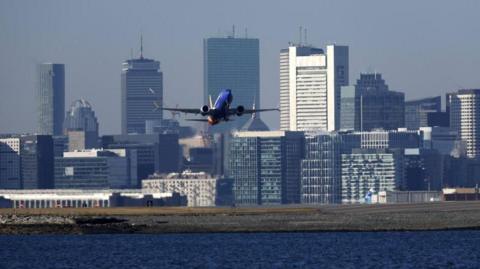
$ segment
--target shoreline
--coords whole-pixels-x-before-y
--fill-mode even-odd
[[[426,231],[480,230],[480,200],[469,202],[443,202],[416,204],[364,205],[330,205],[310,207],[302,206],[234,208],[163,208],[64,208],[42,209],[0,209],[0,235],[63,234],[144,234],[201,233],[264,233],[303,232],[401,232]]]

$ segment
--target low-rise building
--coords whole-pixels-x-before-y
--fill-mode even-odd
[[[151,192],[140,189],[127,189],[117,190],[113,189],[93,190],[69,189],[51,189],[47,190],[0,190],[0,199],[2,200],[1,207],[24,208],[54,208],[69,207],[73,208],[86,207],[123,207],[146,206],[182,206],[186,205],[186,198],[177,193],[169,192],[164,193],[156,192]]]
[[[418,203],[437,202],[442,201],[442,192],[438,191],[381,191],[377,193],[372,195],[372,203],[382,203],[380,204],[389,203]]]
[[[189,207],[204,207],[215,206],[218,198],[228,194],[219,192],[219,188],[217,187],[222,181],[228,179],[221,179],[217,177],[213,177],[203,172],[194,173],[190,171],[185,171],[181,173],[172,173],[165,175],[154,174],[147,179],[142,180],[142,189],[154,192],[176,192],[187,197]],[[228,188],[223,187],[222,190],[226,190],[228,193]]]

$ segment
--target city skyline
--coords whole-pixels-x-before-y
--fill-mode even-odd
[[[231,32],[231,25],[237,25],[237,35],[260,38],[260,88],[263,107],[277,106],[279,102],[278,69],[278,52],[289,43],[298,41],[298,29],[301,24],[308,29],[308,43],[318,47],[334,43],[350,46],[350,78],[357,77],[360,72],[379,70],[394,89],[404,89],[406,100],[439,95],[461,88],[476,88],[480,82],[475,73],[475,64],[480,58],[475,52],[480,40],[471,34],[478,31],[474,11],[479,4],[475,2],[449,3],[445,2],[435,3],[436,13],[425,19],[424,12],[430,12],[431,4],[414,2],[385,4],[377,2],[311,3],[311,8],[294,7],[280,10],[269,19],[264,16],[269,11],[270,5],[263,3],[247,2],[240,4],[226,4],[219,2],[188,3],[191,8],[178,15],[178,11],[185,2],[168,4],[144,2],[132,4],[120,3],[116,6],[120,12],[105,19],[102,15],[113,6],[111,2],[98,3],[96,10],[89,9],[91,2],[65,4],[60,2],[1,3],[2,24],[5,29],[0,35],[3,61],[0,68],[0,90],[3,97],[0,102],[0,114],[4,115],[16,109],[17,121],[2,117],[0,121],[0,132],[35,132],[34,103],[35,65],[44,61],[64,63],[66,67],[66,104],[83,97],[90,100],[98,115],[102,134],[120,133],[120,122],[116,118],[120,113],[120,84],[118,80],[118,71],[123,60],[131,57],[130,48],[134,48],[134,58],[138,55],[139,37],[142,32],[145,39],[145,54],[161,62],[165,76],[165,104],[174,105],[181,102],[177,93],[191,95],[188,106],[198,106],[202,97],[202,39],[213,36],[225,36]],[[278,129],[278,114],[261,115],[271,129]],[[127,20],[122,18],[127,9],[130,14]],[[453,70],[443,66],[460,66]],[[324,8],[333,12],[323,13]],[[333,27],[321,27],[322,23]],[[19,17],[30,19],[19,21]],[[283,31],[272,31],[281,27]],[[248,34],[243,30],[248,26]],[[88,15],[89,20],[83,20]],[[186,74],[189,79],[183,79]]]

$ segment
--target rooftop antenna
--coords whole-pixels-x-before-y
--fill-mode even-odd
[[[245,31],[245,37],[247,40],[248,36],[248,29],[246,26]]]
[[[232,38],[235,38],[235,25],[232,25]]]
[[[307,45],[307,28],[305,28],[304,31],[304,44]]]
[[[299,46],[303,45],[302,44],[302,26],[300,26],[299,29]]]
[[[141,34],[140,43],[141,41],[140,54],[140,59],[143,59],[143,34]]]

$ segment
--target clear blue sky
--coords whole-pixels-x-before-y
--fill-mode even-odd
[[[202,71],[202,38],[229,32],[234,23],[238,32],[243,35],[246,26],[250,37],[259,37],[261,50],[261,91],[263,107],[277,106],[279,101],[279,50],[287,46],[288,41],[297,41],[299,25],[308,28],[308,42],[321,48],[330,42],[350,46],[350,80],[353,85],[360,72],[371,71],[381,72],[392,90],[403,90],[408,99],[437,95],[459,88],[480,87],[480,24],[478,20],[480,1],[244,1],[44,1],[0,1],[0,133],[13,132],[33,132],[36,126],[34,95],[35,83],[35,64],[42,62],[66,63],[66,109],[73,100],[83,97],[91,102],[99,119],[101,133],[120,133],[120,74],[122,61],[130,56],[130,48],[137,55],[139,47],[139,35],[143,32],[145,56],[159,60],[164,74],[165,104],[201,107],[203,90]],[[278,113],[264,113],[262,116],[270,127],[278,128]]]

